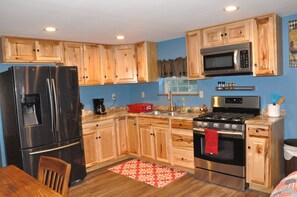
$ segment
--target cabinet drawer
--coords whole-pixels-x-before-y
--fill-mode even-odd
[[[168,119],[158,118],[139,118],[139,124],[142,125],[158,126],[169,127],[169,121]]]
[[[175,165],[184,167],[193,169],[194,167],[194,152],[189,150],[180,149],[176,148],[173,148],[173,164]]]
[[[172,140],[172,146],[176,148],[181,148],[189,150],[193,150],[193,134],[192,130],[178,129],[172,129],[172,136],[171,134]]]
[[[270,126],[266,126],[254,125],[248,125],[247,128],[248,135],[251,136],[267,137],[270,136]]]
[[[193,130],[191,129],[193,128],[192,125],[193,124],[192,121],[186,120],[172,120],[171,123],[171,127],[174,128],[189,129]]]

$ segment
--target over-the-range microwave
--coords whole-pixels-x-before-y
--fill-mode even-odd
[[[204,75],[207,76],[229,75],[250,74],[252,73],[252,59],[251,42],[235,44],[230,45],[215,47],[205,48],[201,49],[201,54],[203,57],[203,61]]]

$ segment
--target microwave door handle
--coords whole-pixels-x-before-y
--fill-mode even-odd
[[[235,70],[238,71],[239,69],[239,64],[238,63],[239,59],[239,55],[238,50],[234,50],[234,55],[233,59],[234,57],[234,62]]]

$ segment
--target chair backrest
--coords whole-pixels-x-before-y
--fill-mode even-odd
[[[52,157],[45,156],[41,156],[39,162],[38,176],[38,180],[55,191],[59,193],[63,196],[68,196],[68,189],[70,174],[71,168],[71,164],[68,163],[60,159]]]

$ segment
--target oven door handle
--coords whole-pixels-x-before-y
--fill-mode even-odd
[[[218,130],[217,133],[219,134],[232,135],[236,135],[243,136],[243,133],[241,132],[235,132],[224,130]],[[204,128],[193,128],[194,132],[204,135],[205,135]]]

